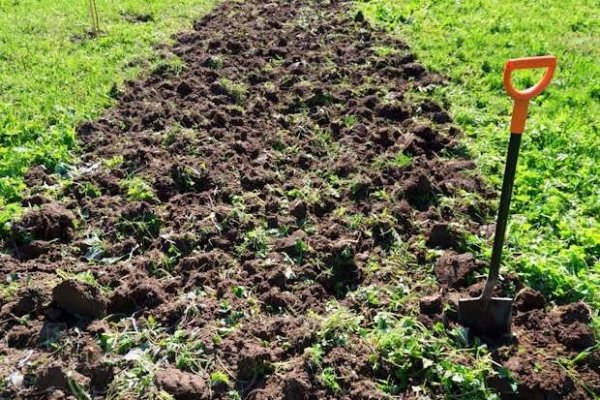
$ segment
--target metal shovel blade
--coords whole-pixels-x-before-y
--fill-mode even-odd
[[[470,328],[472,333],[476,335],[485,336],[492,338],[511,337],[512,309],[513,300],[510,298],[503,298],[493,297],[486,301],[479,297],[475,298],[459,299],[458,316],[459,323]]]

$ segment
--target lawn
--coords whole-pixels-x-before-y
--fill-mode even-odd
[[[556,75],[549,88],[532,102],[522,146],[514,193],[505,264],[518,273],[531,285],[560,302],[584,299],[598,309],[600,305],[600,155],[600,63],[600,8],[597,1],[549,0],[535,2],[479,0],[451,1],[420,0],[416,1],[374,0],[357,4],[368,18],[387,27],[406,40],[426,66],[449,77],[449,85],[432,89],[434,95],[450,108],[456,123],[466,132],[469,145],[489,183],[499,189],[508,139],[511,102],[502,85],[502,72],[505,61],[510,58],[550,54],[556,55],[559,61]],[[539,75],[526,73],[518,75],[517,82],[521,87],[533,85]],[[473,237],[473,242],[487,257],[490,253],[490,243]]]
[[[172,34],[191,25],[192,21],[207,12],[216,1],[210,0],[151,0],[102,0],[97,2],[100,30],[98,38],[88,35],[91,25],[86,0],[68,1],[0,0],[0,226],[20,211],[18,204],[24,185],[22,178],[28,167],[34,164],[44,164],[52,171],[65,171],[73,160],[73,151],[76,147],[74,128],[80,121],[98,116],[101,111],[113,103],[112,93],[123,81],[137,76],[143,70],[149,70],[161,63],[178,63],[175,59],[161,57],[156,48],[157,44],[170,42]]]

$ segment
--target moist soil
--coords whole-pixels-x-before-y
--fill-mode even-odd
[[[0,301],[0,399],[73,399],[80,387],[102,400],[114,382],[130,372],[135,352],[106,351],[101,342],[125,324],[137,330],[161,325],[168,333],[193,332],[206,357],[203,365],[180,365],[174,355],[144,373],[149,382],[140,393],[155,399],[159,389],[178,399],[227,398],[233,388],[245,399],[387,399],[378,386],[383,381],[396,382],[392,367],[374,369],[373,348],[355,332],[345,343],[328,347],[321,366],[310,363],[304,350],[320,341],[318,316],[327,314],[332,300],[362,316],[362,325],[372,323],[377,311],[393,304],[384,289],[405,281],[413,295],[393,309],[399,315],[416,315],[427,327],[438,321],[455,328],[457,298],[480,293],[486,263],[467,252],[466,236],[490,232],[492,190],[483,183],[459,138],[461,133],[442,106],[415,94],[445,83],[443,77],[426,71],[403,42],[370,25],[345,2],[250,1],[224,3],[195,24],[193,31],[180,34],[170,51],[183,59],[183,69],[167,63],[143,80],[127,83],[117,94],[116,106],[99,119],[80,125],[81,167],[71,171],[68,182],[38,166],[29,173],[25,215],[13,224],[0,265],[2,276],[22,283],[15,296]],[[508,369],[518,385],[518,395],[512,394],[509,382],[497,377],[487,382],[508,399],[585,399],[600,389],[600,355],[596,349],[573,363],[565,362],[596,343],[588,326],[591,310],[581,302],[556,307],[509,275],[497,294],[519,294],[514,307],[513,340],[497,343],[486,339],[498,364]],[[354,293],[374,286],[384,293],[376,307],[367,306]],[[375,269],[399,242],[407,255],[387,268]],[[320,379],[325,365],[335,369],[340,389],[333,392]],[[415,375],[400,398],[420,398],[410,387],[424,383]],[[211,384],[209,375],[224,370],[230,378]],[[448,205],[446,199],[469,199]]]

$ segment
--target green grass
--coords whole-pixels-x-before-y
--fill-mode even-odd
[[[500,187],[508,138],[511,102],[502,85],[502,70],[506,59],[528,56],[554,54],[559,60],[554,80],[546,91],[532,102],[523,141],[512,205],[512,213],[504,262],[531,285],[558,301],[584,299],[596,308],[600,308],[600,197],[600,62],[600,9],[596,0],[541,0],[536,2],[480,0],[445,1],[435,0],[373,0],[356,4],[368,18],[386,26],[406,40],[426,67],[450,77],[450,85],[433,90],[434,96],[449,107],[455,120],[466,132],[470,148],[477,157],[483,173],[496,188]],[[526,72],[517,76],[516,83],[521,87],[534,84],[539,75]],[[483,243],[483,254],[489,256],[489,243]]]
[[[164,63],[179,66],[180,61],[173,58],[161,58],[155,48],[156,44],[170,42],[172,33],[191,27],[191,21],[203,15],[215,4],[217,0],[105,0],[97,2],[101,34],[97,38],[86,34],[91,27],[86,0],[0,0],[0,225],[20,211],[17,203],[24,188],[22,177],[28,167],[34,164],[44,164],[52,171],[60,170],[62,165],[73,161],[72,151],[76,148],[74,127],[83,120],[96,117],[115,101],[109,94],[125,80],[138,76],[140,72]],[[136,18],[147,20],[140,23]]]

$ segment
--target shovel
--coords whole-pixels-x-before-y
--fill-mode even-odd
[[[489,273],[482,293],[479,297],[459,299],[458,318],[460,324],[469,328],[472,333],[493,338],[502,338],[511,337],[512,299],[508,298],[492,297],[492,292],[498,281],[501,257],[507,222],[522,133],[525,127],[529,100],[542,92],[550,82],[553,76],[556,65],[556,56],[542,56],[507,60],[505,65],[503,78],[505,88],[514,101],[511,125],[511,133],[505,169],[490,266]],[[531,69],[534,68],[546,68],[546,72],[538,83],[530,88],[522,90],[516,90],[512,84],[512,71],[520,69]]]

